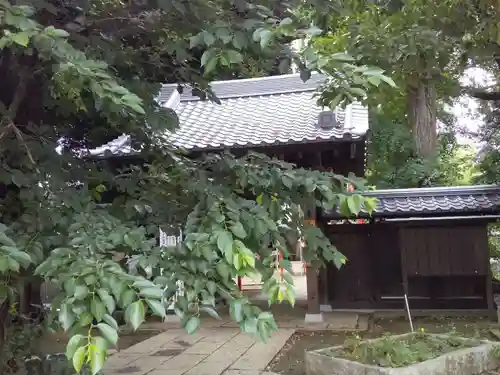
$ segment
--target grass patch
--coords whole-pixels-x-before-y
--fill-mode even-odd
[[[380,339],[370,342],[363,341],[358,337],[348,339],[340,349],[336,349],[331,352],[331,355],[365,364],[383,367],[389,367],[394,368],[403,367],[436,358],[444,354],[461,349],[474,347],[480,345],[480,341],[476,339],[469,339],[453,336],[436,336],[423,333],[415,333],[403,337],[385,336]]]

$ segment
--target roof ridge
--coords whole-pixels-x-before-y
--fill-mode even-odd
[[[244,98],[261,97],[277,95],[298,94],[309,92],[313,92],[317,90],[317,88],[308,87],[301,89],[292,89],[269,92],[242,93],[242,94],[233,93],[235,94],[217,95],[217,99],[223,99]],[[180,101],[183,102],[198,101],[202,99],[196,96],[188,97],[181,97]]]
[[[281,74],[261,77],[243,78],[240,79],[238,78],[222,80],[215,80],[210,82],[211,85],[216,84],[226,83],[233,82],[237,83],[242,82],[255,82],[271,80],[275,80],[287,78],[296,77],[300,78],[300,73],[291,73],[287,74]],[[162,84],[162,88],[165,87],[171,87],[173,88],[179,85],[184,85],[189,83],[184,83],[172,83]],[[324,76],[324,75],[317,72],[311,72],[311,77]],[[312,78],[309,78],[306,82]]]

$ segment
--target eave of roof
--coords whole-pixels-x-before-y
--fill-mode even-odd
[[[485,215],[496,214],[500,214],[500,186],[496,185],[478,185],[474,186],[444,187],[400,189],[374,190],[363,193],[364,196],[377,198],[378,203],[372,217],[386,218],[397,217],[418,217],[425,216],[430,217],[434,216],[483,214]],[[341,216],[336,210],[332,210],[323,213],[325,217],[335,219],[341,218]],[[358,216],[363,217],[368,217],[367,212],[363,212]]]

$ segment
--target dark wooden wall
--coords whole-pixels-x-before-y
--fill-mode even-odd
[[[404,308],[404,301],[402,297],[406,291],[413,309],[481,309],[492,308],[491,278],[489,264],[489,256],[486,222],[471,222],[463,223],[451,221],[431,221],[419,224],[398,223],[348,224],[326,226],[325,230],[332,241],[348,260],[346,265],[338,271],[333,264],[327,268],[328,299],[334,308],[362,308],[395,309]]]
[[[266,154],[271,157],[275,157],[287,162],[295,164],[299,167],[308,168],[316,170],[331,170],[336,173],[346,175],[350,173],[354,173],[358,176],[364,176],[365,146],[364,138],[354,141],[341,140],[325,142],[321,141],[316,142],[266,146],[262,147],[244,148],[233,148],[225,150],[238,157],[245,155],[250,151]],[[203,152],[194,150],[191,155],[196,158]],[[205,152],[222,152],[222,150],[211,150]]]

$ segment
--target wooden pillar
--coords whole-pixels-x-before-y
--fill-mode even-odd
[[[319,281],[319,269],[309,266],[308,264],[306,272],[307,298],[307,313],[305,318],[306,322],[322,322],[323,320],[320,308]],[[316,225],[316,208],[314,200],[312,198],[307,207],[304,207],[304,212],[306,224],[311,225]]]
[[[312,267],[308,266],[306,271],[307,291],[307,307],[308,305],[307,312],[309,314],[320,314],[320,308],[319,287],[319,283],[318,270]]]
[[[488,316],[493,320],[498,320],[498,317],[494,300],[493,287],[493,277],[491,269],[490,256],[489,246],[488,239],[488,230],[485,224],[483,230],[481,234],[482,238],[482,246],[484,253],[486,272],[486,280],[485,278],[486,286],[486,299],[488,311]]]
[[[328,276],[327,267],[324,267],[320,269],[319,274],[319,290],[320,308],[322,312],[329,311],[331,311],[331,307],[329,299],[328,286]]]

